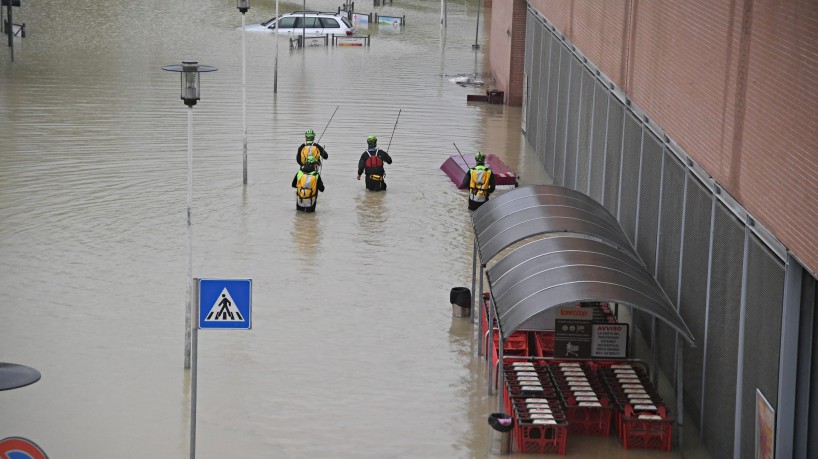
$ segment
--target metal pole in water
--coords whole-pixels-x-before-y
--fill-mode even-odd
[[[278,39],[279,33],[279,23],[278,25],[279,17],[279,0],[276,0],[276,13],[275,11],[276,19],[276,27],[275,25],[276,38],[275,42],[276,50],[274,68],[274,94],[278,93],[277,92],[277,79],[279,47]]]
[[[246,49],[245,40],[245,13],[242,11],[242,87],[243,109],[243,184],[247,185],[248,170],[247,169],[247,120],[246,97],[246,56],[245,47]]]
[[[192,131],[193,119],[193,106],[189,104],[188,109],[188,182],[187,205],[187,271],[188,287],[186,297],[186,307],[185,324],[186,328],[185,337],[185,369],[190,368],[191,340],[191,307],[192,291],[193,287],[192,282],[192,224],[191,220],[192,196],[192,178],[193,156]]]
[[[472,47],[476,49],[480,47],[478,43],[479,30],[480,10],[480,4],[482,0],[478,0],[477,3],[477,18],[476,29],[475,42],[473,46]]]
[[[198,335],[198,324],[188,331],[192,333],[193,358],[192,361],[190,385],[191,383],[191,398],[190,402],[191,406],[190,419],[191,424],[190,439],[190,459],[195,459],[196,429],[196,416],[197,394],[197,377]],[[199,311],[198,302],[199,296],[199,291],[197,286],[196,291],[196,300],[195,311],[198,323]]]

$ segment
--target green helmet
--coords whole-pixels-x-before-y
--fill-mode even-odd
[[[485,154],[481,153],[483,152],[478,151],[475,155],[475,158],[476,162],[481,164],[485,162]]]
[[[377,137],[373,135],[371,135],[367,137],[367,142],[368,146],[373,147],[377,145]]]
[[[314,165],[318,163],[318,159],[314,156],[308,156],[305,160],[305,164],[310,165]]]
[[[313,141],[315,138],[315,134],[313,130],[312,129],[308,129],[305,133],[305,138],[310,141]]]

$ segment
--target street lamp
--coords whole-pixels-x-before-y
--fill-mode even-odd
[[[249,0],[237,0],[237,7],[242,15],[242,88],[243,110],[243,184],[247,185],[247,129],[246,106],[246,70],[245,37],[245,14],[249,9]]]
[[[192,321],[191,316],[192,312],[191,305],[193,282],[192,275],[192,231],[191,218],[192,196],[192,171],[193,159],[192,136],[192,109],[200,98],[200,73],[216,71],[215,67],[200,65],[194,61],[183,61],[182,65],[173,65],[161,67],[165,71],[179,72],[181,76],[181,98],[188,109],[188,183],[187,206],[187,268],[188,288],[186,296],[186,311],[185,356],[184,369],[190,368],[191,345],[191,327]]]

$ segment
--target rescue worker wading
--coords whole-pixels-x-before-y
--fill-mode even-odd
[[[298,147],[296,159],[297,163],[301,166],[305,166],[307,157],[315,157],[317,161],[316,170],[321,166],[321,158],[328,159],[328,154],[323,147],[316,143],[314,143],[315,137],[314,130],[310,129],[305,132],[305,142]]]
[[[358,164],[357,179],[360,180],[362,174],[365,174],[365,180],[366,188],[370,190],[377,191],[385,190],[387,186],[384,180],[385,172],[383,165],[392,163],[391,157],[384,151],[377,148],[377,139],[374,135],[367,138],[368,149],[362,154]]]
[[[314,212],[317,204],[317,197],[319,192],[323,192],[325,188],[322,180],[319,174],[316,170],[317,160],[315,157],[308,157],[305,164],[298,172],[293,179],[291,187],[296,188],[296,209],[301,211],[310,212]]]
[[[468,170],[461,184],[461,188],[469,187],[469,210],[475,210],[488,201],[490,194],[495,191],[495,178],[491,170],[485,166],[485,156],[482,152],[478,152],[475,156],[476,166]]]

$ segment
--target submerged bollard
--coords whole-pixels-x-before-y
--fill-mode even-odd
[[[469,289],[465,287],[455,287],[451,289],[450,296],[450,302],[452,305],[452,311],[453,317],[467,317],[470,315],[471,299],[471,293]]]

